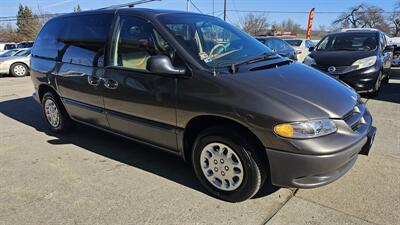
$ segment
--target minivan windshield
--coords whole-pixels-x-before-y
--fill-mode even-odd
[[[216,67],[222,67],[237,63],[260,55],[273,53],[272,50],[267,47],[252,37],[248,35],[231,25],[213,17],[207,16],[188,14],[180,14],[170,15],[159,15],[159,20],[173,35],[176,39],[191,55],[204,64],[211,68]]]
[[[344,33],[339,33],[326,36],[320,43],[317,48],[317,51],[369,51],[377,49],[378,40],[378,36],[376,33],[368,32],[359,33],[351,32],[342,32]]]

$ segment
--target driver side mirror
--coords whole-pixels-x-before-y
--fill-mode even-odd
[[[168,56],[162,55],[157,55],[150,57],[147,62],[147,70],[153,73],[158,74],[180,75],[182,75],[186,74],[186,70],[184,68],[176,67],[173,66],[171,60]]]
[[[309,47],[309,51],[311,52],[315,50],[315,47]]]

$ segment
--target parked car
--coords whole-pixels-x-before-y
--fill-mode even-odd
[[[400,65],[400,37],[392,37],[394,38],[390,38],[390,44],[394,46],[393,57],[392,62],[392,66],[395,67],[399,67]]]
[[[11,49],[13,50],[8,50],[0,53],[0,57],[9,57],[14,55],[18,52],[22,50],[18,49]]]
[[[372,95],[377,95],[383,81],[385,83],[389,82],[389,77],[391,70],[391,66],[393,47],[388,45],[384,34],[377,30],[358,30],[356,31],[350,31],[334,33],[328,35],[321,40],[316,49],[316,51],[312,51],[309,56],[305,59],[304,63],[322,71],[332,76],[345,82],[360,93],[369,93]]]
[[[392,66],[395,67],[399,67],[400,65],[400,44],[398,47],[397,44],[394,48],[394,50],[392,62]]]
[[[313,188],[328,184],[342,176],[354,165],[358,153],[368,153],[376,130],[372,125],[372,118],[365,105],[354,90],[318,71],[278,55],[252,37],[218,18],[206,15],[173,11],[132,8],[113,8],[62,15],[49,20],[39,33],[32,50],[31,75],[35,90],[34,97],[42,107],[45,123],[51,132],[59,133],[68,131],[77,122],[85,124],[174,153],[191,163],[200,182],[213,196],[232,202],[242,201],[254,196],[268,178],[276,186],[306,188]]]
[[[306,39],[290,38],[283,39],[293,47],[295,48],[297,57],[299,62],[303,62],[305,58],[310,52],[309,53],[309,48],[312,48],[316,46],[312,41]]]
[[[272,50],[284,57],[287,57],[293,60],[297,60],[296,50],[283,40],[279,38],[275,37],[261,36],[259,36],[254,38],[258,39],[257,40],[264,44]]]
[[[0,58],[0,74],[10,74],[13,76],[18,77],[27,76],[29,73],[29,66],[31,51],[31,49],[25,49],[21,51],[12,56]]]
[[[17,48],[19,49],[26,48],[31,48],[33,46],[34,42],[28,41],[24,41],[26,42],[21,42],[17,44]]]
[[[0,52],[3,52],[9,50],[14,49],[16,48],[16,44],[14,43],[0,43]]]

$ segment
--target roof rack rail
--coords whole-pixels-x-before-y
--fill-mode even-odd
[[[138,0],[140,1],[131,2],[123,4],[115,5],[107,6],[109,7],[99,8],[98,10],[109,9],[126,8],[124,7],[131,8],[132,8],[136,6],[137,5],[151,2],[156,1],[162,1],[160,0]]]

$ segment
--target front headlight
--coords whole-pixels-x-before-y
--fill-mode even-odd
[[[375,56],[370,56],[372,57],[368,57],[366,58],[360,59],[354,62],[351,66],[352,67],[355,69],[361,69],[366,68],[372,66],[376,63],[377,59],[377,57]]]
[[[312,58],[310,56],[306,56],[303,62],[305,64],[309,66],[317,64],[316,63],[316,61]]]
[[[327,119],[320,120],[312,120],[301,122],[297,122],[281,124],[274,126],[274,132],[278,135],[287,138],[296,138],[300,139],[320,137],[326,135],[333,133],[337,131],[336,125],[333,120]]]

